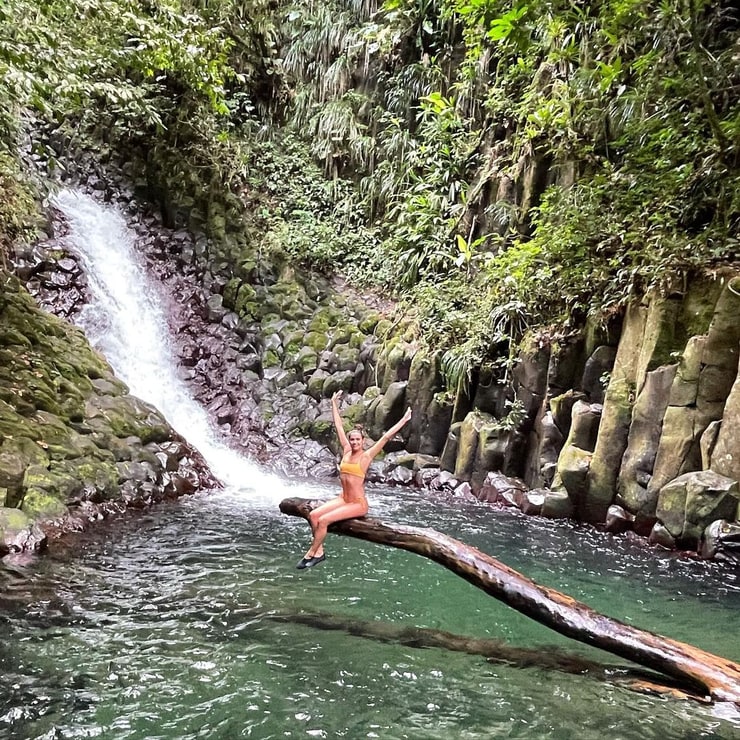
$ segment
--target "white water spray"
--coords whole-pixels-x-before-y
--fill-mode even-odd
[[[72,190],[64,190],[55,197],[55,205],[64,215],[70,227],[69,243],[85,270],[92,298],[81,313],[78,322],[93,346],[103,354],[119,376],[129,387],[132,394],[154,405],[185,438],[200,451],[213,471],[227,486],[256,493],[256,498],[275,502],[287,495],[287,482],[263,471],[218,440],[204,409],[197,403],[177,374],[165,314],[156,287],[149,280],[134,247],[134,236],[117,209],[103,206],[88,196]]]

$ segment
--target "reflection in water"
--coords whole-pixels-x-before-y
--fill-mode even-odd
[[[333,490],[275,479],[218,443],[203,414],[177,379],[169,354],[161,308],[131,250],[131,238],[118,214],[68,191],[57,202],[70,219],[72,238],[95,276],[96,300],[86,316],[86,328],[133,391],[153,403],[199,447],[227,487],[104,523],[84,535],[72,535],[42,558],[6,559],[0,571],[0,738],[174,738],[441,738],[655,738],[740,737],[740,718],[735,707],[701,705],[638,695],[617,683],[626,667],[618,659],[564,639],[497,602],[423,557],[338,537],[325,564],[307,573],[293,567],[308,535],[304,522],[280,516],[275,503],[287,495],[333,495]],[[543,584],[564,591],[609,615],[740,661],[740,645],[736,638],[740,591],[737,574],[717,564],[663,557],[636,544],[564,522],[545,522],[477,504],[452,504],[414,492],[369,489],[373,514],[404,523],[432,526],[488,552]],[[395,636],[405,626],[470,636],[552,655],[555,648],[610,667],[615,680],[534,665],[526,668],[488,661],[482,656],[379,637],[386,625]],[[341,624],[343,629],[318,629],[306,615]]]

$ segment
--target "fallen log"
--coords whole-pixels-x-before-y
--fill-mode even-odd
[[[604,615],[560,592],[537,584],[494,558],[453,538],[431,529],[386,523],[366,517],[338,522],[330,526],[329,531],[409,551],[433,560],[507,605],[563,635],[614,654],[677,680],[708,700],[740,703],[740,665],[687,644],[631,626]],[[285,514],[307,518],[311,510],[320,502],[297,498],[287,498],[280,503],[280,510]]]

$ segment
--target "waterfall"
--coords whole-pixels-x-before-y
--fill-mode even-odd
[[[254,491],[275,501],[285,495],[286,482],[265,471],[221,442],[206,413],[177,374],[177,367],[169,337],[169,328],[157,285],[150,280],[134,247],[135,237],[118,210],[100,204],[90,197],[74,190],[65,189],[55,197],[54,204],[64,215],[70,228],[69,246],[79,259],[86,273],[91,296],[90,301],[81,312],[77,322],[92,345],[104,355],[117,374],[129,387],[131,393],[155,406],[176,430],[201,452],[216,476],[229,487]]]

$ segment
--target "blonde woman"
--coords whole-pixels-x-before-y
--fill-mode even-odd
[[[309,520],[313,535],[313,540],[307,552],[297,565],[298,570],[315,566],[325,559],[323,544],[330,524],[341,520],[365,516],[369,510],[364,487],[364,480],[370,464],[385,445],[411,418],[412,413],[409,407],[401,420],[394,425],[376,442],[369,449],[363,450],[365,438],[362,428],[355,428],[346,436],[337,404],[343,392],[339,391],[332,396],[332,416],[343,452],[340,468],[341,495],[322,504],[310,513]]]

